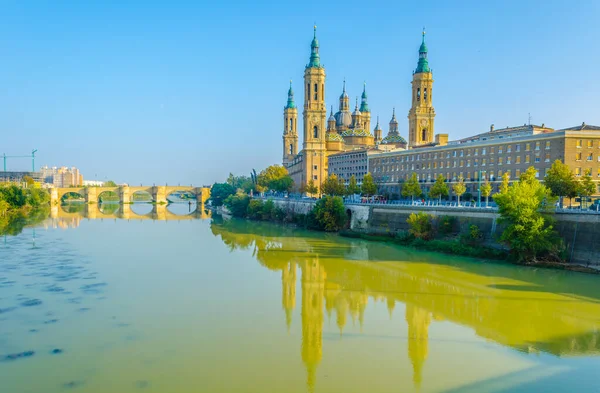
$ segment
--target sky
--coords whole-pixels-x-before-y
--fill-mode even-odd
[[[433,102],[436,112],[435,133],[449,133],[452,140],[487,131],[492,123],[497,128],[520,125],[529,121],[559,129],[587,123],[600,126],[600,1],[578,1],[408,1],[278,2],[107,0],[102,1],[0,0],[0,154],[26,155],[36,148],[36,166],[77,166],[87,180],[111,180],[133,184],[208,184],[225,179],[229,172],[245,174],[282,161],[283,112],[290,78],[296,93],[296,102],[301,108],[304,65],[308,64],[313,27],[316,22],[322,63],[326,70],[326,104],[337,108],[344,78],[352,103],[366,81],[373,128],[378,114],[385,134],[395,106],[402,136],[407,137],[410,83],[417,62],[422,30],[425,26],[430,65],[434,75]],[[31,159],[8,159],[8,170],[29,170]]]

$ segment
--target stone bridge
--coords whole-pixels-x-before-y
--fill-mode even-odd
[[[180,186],[119,186],[117,187],[84,187],[62,188],[50,188],[51,200],[52,205],[59,204],[64,195],[71,193],[75,193],[80,195],[84,198],[86,203],[98,203],[101,194],[107,192],[112,192],[119,196],[120,203],[128,203],[133,202],[133,195],[136,193],[145,193],[149,194],[155,203],[167,203],[167,200],[170,195],[177,192],[184,192],[191,193],[197,200],[198,204],[203,204],[210,197],[210,187]]]
[[[146,214],[138,214],[131,209],[131,204],[119,204],[118,210],[109,213],[103,212],[97,203],[83,205],[81,211],[71,212],[65,211],[62,206],[55,204],[51,206],[50,214],[50,218],[55,219],[74,219],[78,220],[82,218],[93,219],[113,219],[136,220],[182,221],[186,220],[207,219],[211,217],[210,211],[206,210],[204,204],[198,204],[194,211],[184,215],[175,214],[170,211],[166,204],[156,204],[152,205],[152,210]]]

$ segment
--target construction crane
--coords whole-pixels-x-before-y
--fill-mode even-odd
[[[5,173],[7,170],[7,158],[27,158],[31,157],[32,161],[32,172],[35,172],[35,153],[39,150],[35,149],[32,149],[31,155],[21,156],[7,156],[4,152],[3,155],[3,168]]]

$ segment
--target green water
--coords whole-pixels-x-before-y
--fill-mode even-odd
[[[230,392],[600,392],[600,276],[494,264],[265,224],[184,217],[163,213],[164,220],[152,220],[152,213],[142,212],[133,219],[106,218],[94,211],[95,220],[61,209],[39,227],[25,227],[20,234],[5,237],[0,245],[0,364],[0,391],[8,393],[71,391],[93,393],[159,392],[163,393]],[[33,350],[35,355],[8,361],[4,356]],[[186,214],[189,206],[179,206],[180,214]]]

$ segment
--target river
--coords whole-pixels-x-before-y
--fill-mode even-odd
[[[48,219],[2,239],[0,246],[0,388],[7,393],[76,391],[89,393],[292,392],[600,392],[600,277],[580,273],[528,268],[423,252],[397,246],[255,222],[220,220],[183,204],[168,207],[165,213],[153,206],[135,206],[123,214],[119,209],[55,208]]]

